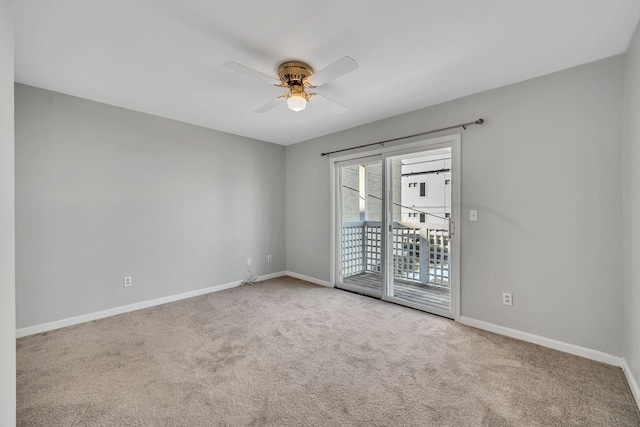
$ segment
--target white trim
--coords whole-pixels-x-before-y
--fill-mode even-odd
[[[308,276],[296,273],[289,271],[285,271],[285,275],[291,277],[306,281],[312,283],[327,287],[335,287],[328,281],[318,279]]]
[[[279,271],[281,272],[272,273],[264,275],[258,276],[257,281],[258,282],[259,282],[272,279],[275,278],[286,276],[286,272],[284,271]]]
[[[240,285],[243,281],[237,281],[229,283],[222,284],[186,292],[127,305],[59,320],[32,326],[21,328],[16,330],[16,338],[19,338],[48,331],[104,318],[165,304],[185,299],[220,291],[236,287]],[[278,272],[257,277],[257,281],[267,280],[272,278],[284,276],[286,272]]]
[[[460,316],[459,323],[502,335],[532,343],[596,361],[623,368],[624,358],[616,356],[596,350],[568,343],[521,331],[490,323],[478,320],[464,316]]]
[[[637,405],[640,410],[640,388],[632,372],[630,367],[627,362],[626,359],[622,359],[623,361],[622,369],[624,373],[632,393],[635,399]]]
[[[338,215],[340,203],[337,199],[340,192],[335,190],[340,181],[339,172],[339,167],[337,167],[335,161],[329,161],[330,177],[330,249],[330,274],[329,287],[335,287],[339,280],[335,280],[340,272],[340,263],[335,260],[339,256],[339,252],[336,248],[336,245],[339,240],[337,224],[339,224]]]

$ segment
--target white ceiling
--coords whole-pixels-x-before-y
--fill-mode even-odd
[[[640,0],[405,0],[387,1],[373,0],[226,1],[196,0],[21,0],[15,2],[15,31],[16,81],[80,97],[271,142],[286,145],[461,97],[625,52],[640,15]],[[359,69],[316,90],[350,107],[343,115],[333,115],[312,100],[305,111],[296,114],[282,105],[264,114],[252,111],[284,91],[223,68],[224,61],[235,61],[275,77],[278,64],[287,59],[302,59],[317,70],[348,54],[359,62]]]

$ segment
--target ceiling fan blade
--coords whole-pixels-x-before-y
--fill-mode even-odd
[[[347,109],[347,107],[334,100],[319,94],[314,94],[313,98],[317,103],[322,105],[328,109],[335,114],[340,114],[344,113]]]
[[[284,97],[282,96],[278,96],[280,97],[275,98],[267,103],[258,108],[258,109],[254,110],[255,113],[263,113],[268,111],[272,109],[277,106]]]
[[[259,80],[265,81],[272,84],[279,84],[280,80],[240,64],[232,61],[224,62],[223,66],[228,69],[232,70]]]
[[[345,56],[324,68],[311,75],[308,80],[310,84],[317,87],[357,69],[359,64],[351,57]]]

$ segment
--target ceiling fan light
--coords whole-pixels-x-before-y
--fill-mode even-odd
[[[297,112],[304,110],[306,107],[307,100],[302,96],[294,95],[287,98],[287,105],[290,110]]]

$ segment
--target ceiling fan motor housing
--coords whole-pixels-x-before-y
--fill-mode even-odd
[[[289,61],[281,64],[278,69],[278,73],[280,80],[288,86],[291,84],[309,86],[305,80],[313,74],[313,69],[306,63],[298,61]]]
[[[313,74],[313,69],[306,63],[298,61],[289,61],[281,64],[278,69],[278,74],[283,86],[289,88],[290,92],[284,97],[295,96],[301,96],[308,100],[312,94],[307,94],[304,89],[312,86],[307,82],[307,78]]]

